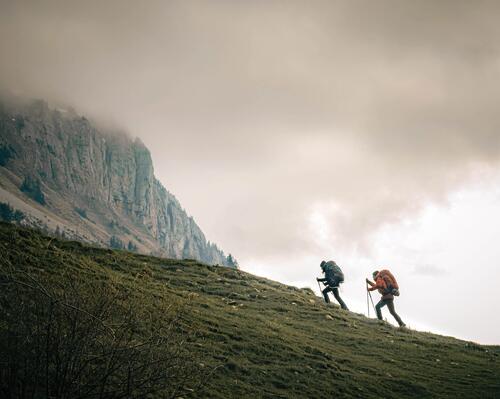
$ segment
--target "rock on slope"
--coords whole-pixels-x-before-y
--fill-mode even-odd
[[[227,260],[222,251],[206,240],[204,234],[192,218],[188,216],[174,196],[166,190],[155,177],[150,152],[139,139],[133,141],[124,134],[104,132],[98,129],[87,119],[76,114],[72,111],[50,109],[46,102],[37,100],[23,103],[18,101],[0,102],[0,201],[7,202],[29,215],[32,224],[38,224],[69,237],[106,245],[128,247],[146,253],[175,258],[193,258],[206,263],[226,265]],[[27,178],[32,190],[40,189],[43,201],[30,193],[30,187],[25,188]]]

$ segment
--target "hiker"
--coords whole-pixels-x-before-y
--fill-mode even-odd
[[[343,310],[348,310],[347,306],[341,298],[339,294],[338,288],[340,283],[344,282],[344,276],[342,271],[338,265],[333,261],[325,262],[327,261],[322,261],[320,266],[325,276],[324,278],[317,278],[317,282],[322,282],[326,287],[322,292],[326,303],[331,303],[328,294],[331,291]]]
[[[399,287],[394,277],[390,271],[386,270],[374,271],[373,276],[375,283],[366,278],[367,285],[367,290],[370,291],[378,290],[382,297],[375,307],[378,320],[382,320],[382,307],[387,306],[392,315],[398,323],[400,327],[405,327],[404,323],[396,312],[394,305],[394,296],[399,296]]]

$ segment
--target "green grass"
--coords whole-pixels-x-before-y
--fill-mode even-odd
[[[333,397],[378,398],[453,398],[500,398],[500,347],[482,346],[448,337],[402,329],[342,310],[336,306],[327,306],[311,290],[292,287],[229,268],[203,265],[195,261],[183,261],[155,258],[122,251],[93,248],[79,243],[61,241],[3,223],[0,227],[0,266],[13,265],[16,269],[28,271],[33,275],[49,275],[55,282],[64,272],[86,279],[105,279],[115,276],[127,291],[132,291],[146,303],[152,299],[178,304],[186,304],[185,322],[198,332],[196,340],[190,344],[194,355],[199,358],[199,367],[208,369],[217,367],[205,386],[192,396],[206,398],[329,398]]]

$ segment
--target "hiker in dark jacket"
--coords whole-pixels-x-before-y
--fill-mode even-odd
[[[391,273],[385,270],[381,272],[377,271],[373,272],[373,276],[375,283],[366,278],[367,285],[367,290],[370,291],[378,290],[382,297],[375,307],[378,320],[382,320],[382,307],[387,306],[390,312],[398,323],[400,327],[405,327],[404,323],[396,312],[394,305],[394,295],[399,295],[397,283]]]
[[[341,298],[339,294],[338,288],[340,283],[344,282],[344,276],[342,271],[338,265],[333,261],[325,262],[327,261],[322,261],[320,265],[322,270],[325,275],[325,278],[317,278],[317,282],[322,282],[326,287],[322,292],[326,303],[331,303],[328,294],[331,291],[343,310],[348,310],[347,306]]]

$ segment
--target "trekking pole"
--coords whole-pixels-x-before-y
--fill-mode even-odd
[[[318,285],[320,292],[321,295],[322,293],[322,291],[321,286],[319,281],[317,280]]]
[[[375,314],[376,312],[376,311],[374,303],[372,298],[371,293],[370,291],[367,291],[369,295],[369,297],[371,301]]]
[[[369,292],[367,289],[367,309],[368,319],[370,316],[369,300]],[[368,289],[368,284],[367,287]]]

